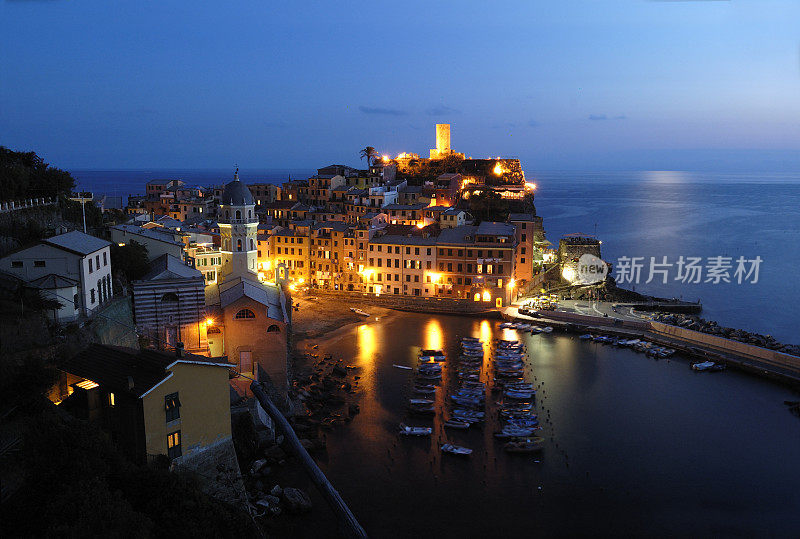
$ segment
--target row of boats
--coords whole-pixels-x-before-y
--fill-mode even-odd
[[[496,403],[502,429],[494,434],[495,438],[504,441],[504,449],[509,452],[528,453],[542,450],[542,439],[532,436],[539,427],[538,419],[533,410],[533,399],[536,391],[531,384],[524,381],[524,372],[527,356],[524,346],[520,342],[495,339],[491,347],[492,393],[502,393],[502,400]],[[443,425],[448,429],[466,430],[475,424],[483,423],[486,417],[486,383],[480,380],[484,361],[484,342],[476,338],[464,337],[460,343],[460,350],[457,360],[449,362],[457,379],[454,390],[446,400],[449,411]],[[435,414],[435,396],[440,384],[443,366],[448,359],[442,350],[421,350],[409,404],[409,411],[414,414]],[[400,433],[409,436],[430,436],[433,430],[428,427],[417,427],[400,424]],[[472,449],[446,442],[439,448],[446,453],[465,456],[472,454]]]
[[[554,329],[550,326],[541,327],[537,325],[520,322],[502,322],[499,327],[502,329],[511,329],[519,331],[525,331],[529,332],[533,334],[542,333],[552,333]]]
[[[622,347],[627,347],[646,354],[648,356],[660,358],[668,358],[675,354],[675,350],[671,348],[663,347],[641,339],[629,339],[613,337],[605,335],[595,335],[587,333],[578,337],[582,340],[587,341],[592,341]]]

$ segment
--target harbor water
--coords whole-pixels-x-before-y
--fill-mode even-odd
[[[344,328],[319,344],[319,354],[330,353],[359,368],[361,412],[352,422],[327,433],[328,450],[319,463],[372,537],[481,537],[551,535],[759,535],[796,536],[800,528],[800,422],[782,402],[799,398],[795,393],[765,380],[735,372],[695,373],[687,358],[655,359],[628,349],[582,341],[573,335],[520,333],[499,328],[499,320],[404,313]],[[493,338],[519,339],[527,345],[530,361],[525,376],[537,387],[536,408],[543,426],[544,451],[533,455],[507,454],[492,434],[499,427],[496,416],[488,413],[485,425],[465,431],[442,429],[449,389],[454,387],[454,369],[446,367],[441,387],[436,394],[436,417],[407,415],[413,374],[392,364],[415,366],[420,348],[443,348],[452,362],[462,336],[475,336],[488,343]],[[432,438],[403,437],[397,434],[399,422],[435,429]],[[439,446],[447,441],[474,449],[470,458],[441,454]],[[492,406],[496,393],[487,396],[487,412]]]

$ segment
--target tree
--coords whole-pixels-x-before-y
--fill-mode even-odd
[[[14,199],[65,196],[70,194],[75,186],[75,181],[68,172],[52,167],[34,152],[16,152],[0,145],[0,189],[6,199]]]
[[[149,272],[148,252],[147,247],[134,241],[129,243],[121,246],[116,244],[112,244],[111,249],[111,263],[115,274],[122,274],[128,282],[139,279]]]
[[[362,159],[366,158],[368,169],[374,161],[378,154],[374,147],[368,146],[360,151],[361,160]]]
[[[472,194],[469,198],[469,208],[474,217],[481,221],[488,220],[503,220],[500,215],[503,207],[507,205],[500,195],[496,191],[489,189],[483,189],[477,194]]]

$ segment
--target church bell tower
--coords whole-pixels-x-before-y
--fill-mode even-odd
[[[255,203],[249,188],[240,181],[237,167],[233,181],[226,185],[222,196],[218,221],[220,232],[222,263],[221,272],[223,281],[232,278],[239,276],[253,280],[257,279],[257,235],[258,219],[255,214]]]

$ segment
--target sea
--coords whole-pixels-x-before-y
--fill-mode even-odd
[[[602,242],[602,258],[613,264],[616,272],[625,265],[624,259],[636,259],[640,268],[638,280],[628,273],[619,276],[627,280],[623,285],[642,293],[702,302],[703,316],[724,325],[771,335],[782,342],[799,343],[800,293],[800,174],[758,174],[669,171],[602,172],[528,171],[528,181],[536,183],[536,212],[543,217],[548,240],[557,245],[561,236],[576,233],[596,235]],[[232,179],[232,170],[72,170],[80,189],[120,196],[143,193],[146,182],[155,179],[179,179],[202,186],[221,185]],[[290,179],[303,179],[315,173],[313,169],[241,169],[240,176],[244,182],[281,183]],[[701,274],[686,280],[679,272],[678,260],[700,259]],[[709,278],[707,269],[713,265],[723,267],[722,276]],[[749,275],[736,276],[737,261],[741,258]],[[757,265],[757,279],[752,266]]]
[[[328,354],[356,368],[359,412],[351,421],[325,432],[327,451],[314,457],[371,537],[574,537],[620,536],[709,537],[800,537],[800,419],[789,411],[785,401],[800,401],[798,393],[774,382],[740,372],[697,373],[691,369],[691,358],[680,356],[657,360],[629,349],[580,340],[571,334],[533,334],[500,328],[497,319],[409,313],[368,318],[296,346],[320,357]],[[602,257],[616,266],[622,257],[674,261],[679,257],[762,259],[757,282],[712,282],[684,283],[670,270],[647,283],[647,273],[635,287],[637,291],[703,302],[703,315],[724,324],[771,334],[782,341],[796,342],[799,321],[797,271],[800,261],[800,175],[703,174],[687,172],[622,172],[618,173],[528,172],[529,181],[537,183],[537,208],[550,242],[570,233],[595,234],[602,241]],[[495,338],[520,340],[528,349],[524,378],[538,390],[533,405],[540,421],[543,451],[532,455],[507,454],[492,433],[501,427],[496,412],[500,395],[486,390],[487,420],[462,432],[442,428],[452,411],[449,396],[457,390],[456,361],[463,336],[477,337],[489,345]],[[142,192],[145,181],[156,178],[179,178],[204,185],[221,184],[231,177],[230,171],[72,171],[83,189],[120,194]],[[300,486],[308,492],[315,506],[310,516],[279,516],[293,537],[336,537],[338,523],[319,492],[300,469],[288,467],[279,474],[281,486]],[[410,415],[407,400],[413,396],[413,372],[394,365],[415,366],[421,348],[442,348],[448,356],[432,416]],[[314,171],[241,171],[242,180],[283,182],[289,177],[301,179]],[[432,437],[416,438],[398,435],[399,423],[433,428]],[[473,449],[470,458],[442,454],[440,445],[448,442]],[[487,353],[481,380],[493,384]],[[301,308],[314,308],[301,299]]]

